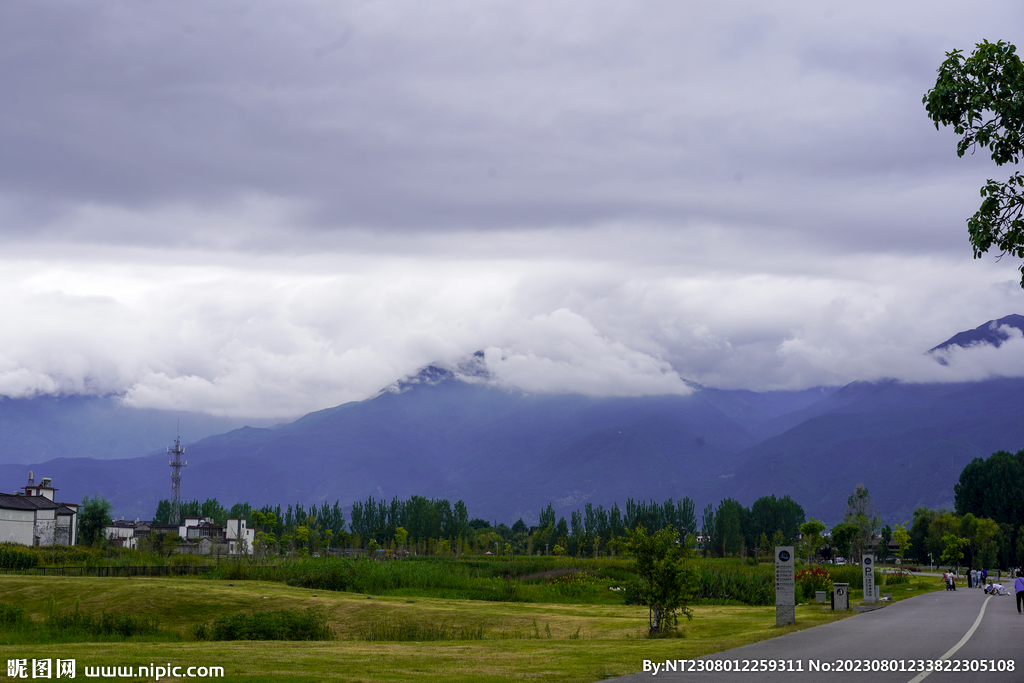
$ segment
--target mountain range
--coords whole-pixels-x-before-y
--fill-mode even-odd
[[[465,500],[471,515],[509,523],[520,517],[532,524],[549,501],[564,516],[584,505],[690,496],[700,508],[729,496],[747,505],[761,495],[791,495],[807,512],[831,525],[841,519],[847,499],[859,483],[865,485],[886,522],[907,521],[917,506],[952,507],[954,485],[965,463],[996,451],[1024,448],[1024,379],[1004,378],[949,384],[911,384],[890,380],[789,392],[722,390],[693,384],[689,395],[596,398],[579,395],[530,394],[501,388],[490,382],[480,353],[455,368],[430,366],[366,399],[315,412],[289,423],[268,427],[243,427],[188,442],[181,487],[183,499],[216,497],[223,503],[303,505],[419,495]],[[74,502],[86,495],[103,495],[113,503],[116,516],[149,518],[159,499],[170,497],[167,424],[162,426],[158,452],[141,457],[106,459],[80,456],[104,449],[97,436],[74,448],[71,425],[90,410],[96,415],[133,410],[91,399],[6,399],[0,403],[0,435],[16,434],[24,446],[17,463],[0,464],[0,480],[8,491],[23,485],[29,471],[52,478],[60,500]],[[1024,329],[1024,316],[1008,316],[955,336],[932,350],[938,362],[951,346],[999,345],[1009,338],[1005,328]],[[120,412],[122,431],[144,435],[146,422],[162,416],[141,413],[137,422]],[[110,439],[126,442],[109,416],[100,420]],[[45,458],[58,450],[49,434],[61,435],[65,456]]]

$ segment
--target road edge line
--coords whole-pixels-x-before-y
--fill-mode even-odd
[[[937,661],[947,660],[954,654],[969,640],[980,624],[984,615],[988,602],[994,597],[990,595],[985,599],[978,616],[972,626],[961,639],[960,641],[944,654]],[[919,674],[907,683],[918,683],[926,678],[933,671],[927,671]]]

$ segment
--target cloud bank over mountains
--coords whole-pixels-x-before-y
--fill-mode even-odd
[[[984,0],[965,15],[959,3],[914,1],[827,7],[811,2],[694,7],[673,3],[490,3],[486,9],[442,1],[409,5],[221,2],[198,13],[176,3],[9,3],[0,7],[0,79],[6,96],[0,122],[0,330],[0,395],[123,394],[130,405],[202,410],[221,415],[287,417],[366,396],[432,362],[454,363],[483,348],[493,381],[527,391],[622,395],[688,392],[687,380],[721,388],[791,389],[886,377],[929,382],[1024,374],[1018,338],[1001,347],[951,350],[944,368],[922,352],[960,331],[1024,308],[1014,262],[971,258],[965,227],[985,179],[1002,173],[981,156],[957,159],[952,132],[931,127],[920,102],[947,50],[1006,37],[1004,27],[1024,24],[1024,7],[1008,0]]]

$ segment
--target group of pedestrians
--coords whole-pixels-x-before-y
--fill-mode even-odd
[[[967,576],[970,588],[985,588],[986,581],[988,577],[988,572],[984,568],[980,570],[974,569],[969,570]]]
[[[988,571],[983,568],[979,570],[970,569],[965,575],[969,588],[979,588],[988,590],[986,583],[988,579]],[[956,584],[957,574],[950,570],[943,571],[943,578],[946,585],[946,590],[956,591]]]
[[[982,588],[986,594],[1008,595],[1000,581],[1001,573],[995,582],[987,585],[988,573],[984,568],[980,570],[972,569],[966,573],[966,579],[970,588]],[[1011,576],[1015,576],[1013,587],[1016,598],[1016,603],[1018,614],[1024,613],[1024,569],[1019,569],[1015,571],[1011,570]],[[956,574],[948,570],[942,573],[945,582],[947,591],[956,589]]]

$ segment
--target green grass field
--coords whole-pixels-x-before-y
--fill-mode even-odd
[[[0,603],[23,609],[34,623],[42,623],[51,612],[119,612],[157,619],[160,632],[126,639],[117,635],[93,637],[91,642],[68,642],[68,638],[0,631],[0,648],[7,659],[75,658],[81,679],[84,666],[115,666],[162,664],[224,667],[229,681],[499,681],[522,679],[545,681],[595,681],[640,670],[644,659],[661,660],[701,656],[849,616],[830,612],[827,606],[798,606],[796,626],[775,627],[773,607],[695,606],[693,620],[682,624],[680,638],[652,640],[644,637],[648,611],[642,607],[603,603],[498,602],[328,591],[290,586],[277,582],[187,578],[98,578],[6,575],[0,578]],[[314,642],[252,641],[211,642],[194,640],[190,629],[220,616],[269,610],[301,610],[318,609],[335,633],[335,640]],[[403,627],[406,633],[428,633],[471,638],[416,642],[375,641],[365,639],[389,630],[380,626]],[[896,599],[939,588],[937,580],[929,579],[891,588]]]

